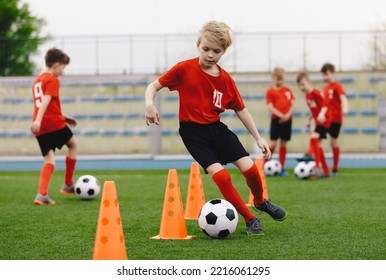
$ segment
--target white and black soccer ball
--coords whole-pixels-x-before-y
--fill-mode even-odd
[[[307,161],[302,161],[298,163],[295,168],[294,171],[295,176],[300,179],[309,179],[312,174],[316,165],[314,161],[306,162]]]
[[[95,177],[91,175],[84,175],[80,177],[79,177],[74,186],[75,190],[75,194],[79,197],[84,200],[91,200],[97,197],[100,192],[100,185],[96,177]]]
[[[229,202],[223,199],[213,199],[204,204],[199,214],[198,222],[199,226],[204,233],[208,236],[214,238],[225,238],[232,234],[236,229],[238,222],[238,214],[234,206]]]
[[[265,175],[270,176],[276,176],[280,174],[282,170],[282,166],[278,160],[272,159],[268,161],[264,164],[264,171]]]
[[[310,175],[308,176],[312,176],[315,172],[316,162],[314,161],[308,161],[307,164],[310,169]]]

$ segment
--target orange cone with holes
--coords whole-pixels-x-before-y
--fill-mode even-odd
[[[199,166],[197,162],[193,162],[191,165],[190,175],[189,179],[188,190],[186,201],[185,210],[185,219],[192,220],[197,220],[202,207],[205,203],[205,199],[202,181]]]
[[[103,189],[98,220],[95,243],[94,245],[93,260],[128,260],[124,238],[117,195],[114,181],[105,181]]]
[[[268,200],[268,193],[267,189],[266,180],[264,173],[264,162],[262,158],[256,158],[256,159],[255,163],[258,169],[260,176],[262,176],[263,188],[263,197]],[[246,205],[250,207],[254,205],[254,198],[252,193],[250,191],[249,195],[248,202]]]
[[[193,236],[187,235],[187,230],[185,221],[184,216],[183,207],[179,183],[178,178],[177,169],[170,169],[168,175],[163,207],[159,235],[150,238],[153,239],[174,239],[187,240],[192,238]]]

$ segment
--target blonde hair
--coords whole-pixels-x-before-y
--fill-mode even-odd
[[[224,49],[226,51],[228,47],[232,44],[233,39],[232,38],[232,31],[230,27],[226,24],[224,22],[214,21],[210,21],[205,23],[202,27],[199,32],[199,35],[197,40],[197,44],[200,44],[203,36],[205,35],[203,34],[209,34],[212,39],[213,39],[221,45]]]
[[[272,73],[272,77],[274,77],[282,79],[284,78],[284,68],[278,67],[274,68],[274,69]]]

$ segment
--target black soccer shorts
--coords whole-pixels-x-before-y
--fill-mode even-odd
[[[338,138],[340,133],[341,127],[342,123],[332,122],[328,130],[328,132],[332,138]]]
[[[319,139],[325,139],[327,138],[328,128],[322,125],[317,125],[315,128],[314,132],[318,133],[319,135]]]
[[[47,155],[50,150],[52,150],[55,152],[56,148],[60,149],[70,140],[73,135],[73,134],[70,128],[66,125],[64,128],[56,131],[40,135],[36,137],[40,147],[43,157]]]
[[[234,162],[241,158],[249,155],[239,140],[236,134],[231,131],[226,125],[219,121],[209,124],[202,124],[187,122],[180,122],[179,132],[184,144],[191,155],[202,167],[206,171],[207,167],[215,163],[219,163],[223,165]]]
[[[289,141],[291,140],[292,128],[292,119],[291,119],[287,122],[283,123],[279,123],[280,118],[274,118],[276,119],[271,119],[270,130],[270,140],[275,141],[279,139],[279,138],[282,140]]]

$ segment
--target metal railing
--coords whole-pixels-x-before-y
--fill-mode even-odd
[[[230,72],[270,72],[275,65],[283,67],[288,71],[298,71],[302,70],[317,71],[324,62],[328,61],[335,64],[338,71],[383,70],[386,66],[386,31],[350,31],[320,32],[281,32],[259,33],[245,33],[239,32],[234,34],[234,43],[219,63]],[[66,51],[71,56],[71,64],[65,71],[69,74],[123,74],[156,73],[164,72],[177,62],[197,55],[196,44],[197,34],[144,34],[140,35],[71,36],[56,37],[51,39],[40,47],[40,53],[32,58],[38,66],[37,73],[44,68],[44,53],[49,48],[55,46]],[[0,52],[13,46],[11,42],[0,39]]]

